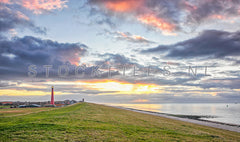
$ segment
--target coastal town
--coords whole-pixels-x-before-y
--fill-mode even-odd
[[[54,101],[54,89],[52,85],[51,92],[51,99],[50,101],[36,102],[24,101],[26,102],[16,101],[4,101],[0,102],[0,109],[13,108],[26,108],[43,107],[63,107],[65,106],[74,104],[80,102],[84,102],[84,98],[81,98],[83,99],[79,101],[73,100],[68,100],[58,101]]]
[[[0,102],[0,108],[22,108],[37,107],[62,107],[73,104],[80,102],[81,102],[83,101],[69,100],[64,100],[62,101],[55,101],[55,104],[53,105],[49,102],[51,101],[37,102],[29,102],[25,101],[27,102],[15,101],[16,102],[8,101]]]

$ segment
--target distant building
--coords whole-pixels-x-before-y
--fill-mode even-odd
[[[40,105],[35,104],[32,104],[28,105],[20,105],[17,107],[22,108],[27,108],[40,107]]]
[[[1,102],[2,105],[12,105],[14,103],[12,102]]]
[[[55,105],[49,104],[45,104],[44,107],[55,107]]]
[[[69,105],[70,104],[70,100],[64,100],[64,104]]]
[[[66,105],[64,104],[55,104],[56,107],[64,107]]]
[[[73,100],[72,101],[71,99],[70,104],[74,104],[78,102],[77,101]]]

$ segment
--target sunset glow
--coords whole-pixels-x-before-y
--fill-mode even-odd
[[[0,127],[0,141],[124,141],[236,141],[240,139],[236,132],[240,132],[240,42],[240,0],[0,0],[0,114]],[[16,110],[29,110],[25,112],[13,112]],[[45,112],[35,111],[40,109]],[[197,124],[187,124],[188,122]]]
[[[137,19],[141,22],[145,24],[153,26],[158,28],[164,31],[168,31],[169,32],[173,31],[176,27],[172,24],[165,21],[164,19],[158,18],[156,16],[152,15],[145,15],[141,16]]]
[[[50,84],[67,85],[72,85],[76,87],[83,87],[90,90],[105,91],[109,91],[112,93],[103,93],[100,95],[107,94],[109,95],[114,94],[124,94],[128,95],[135,94],[144,94],[157,93],[162,92],[161,87],[157,85],[153,84],[135,83],[131,83],[122,81],[114,80],[108,80],[104,79],[104,80],[81,81],[69,82],[51,82],[46,84]]]
[[[26,8],[30,10],[34,11],[35,14],[41,14],[43,9],[43,11],[45,10],[47,11],[55,9],[61,9],[65,7],[67,7],[65,3],[68,1],[56,0],[51,0],[47,1],[41,0],[22,0],[22,5]]]
[[[17,101],[22,95],[24,100],[28,98],[35,101],[40,100],[44,101],[49,99],[49,88],[53,86],[57,96],[56,100],[69,99],[75,99],[80,100],[84,98],[93,102],[115,102],[119,101],[133,103],[186,102],[204,102],[208,101],[215,102],[234,101],[239,99],[239,88],[240,80],[239,75],[240,53],[239,31],[240,3],[236,0],[149,0],[19,0],[0,0],[0,27],[0,91],[0,100]],[[15,100],[14,96],[19,96]]]
[[[132,0],[128,1],[124,0],[125,1],[110,1],[106,2],[106,8],[110,9],[110,10],[118,12],[127,12],[132,11],[140,5],[142,0],[136,1]]]
[[[41,96],[50,95],[50,92],[38,91],[28,90],[24,90],[8,89],[2,89],[1,91],[0,89],[0,94],[10,96],[21,96],[19,97],[24,96]],[[57,91],[55,91],[55,95],[64,95],[65,93]],[[46,91],[48,91],[47,89]]]
[[[162,92],[158,89],[160,89],[160,87],[156,85],[140,84],[121,83],[115,82],[109,82],[105,83],[100,83],[90,84],[92,85],[94,89],[96,89],[100,91],[117,91],[114,93],[103,93],[106,94],[129,94],[127,95],[136,94],[144,94],[144,95],[152,93],[158,93]]]
[[[150,101],[146,99],[136,99],[138,100],[134,100],[131,102],[136,103],[145,103]]]
[[[220,19],[221,20],[226,19],[226,17],[222,15],[215,15],[217,14],[213,15],[212,14],[211,18],[216,19]]]

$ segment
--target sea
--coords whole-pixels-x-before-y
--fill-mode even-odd
[[[231,124],[240,125],[240,103],[196,103],[192,104],[188,103],[181,103],[161,104],[113,104],[107,103],[106,105],[123,107],[127,108],[131,108],[141,110],[156,112],[163,113],[178,115],[190,115],[205,116],[209,116],[207,117],[201,117],[200,119],[213,121]]]

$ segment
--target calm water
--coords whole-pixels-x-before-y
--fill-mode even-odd
[[[213,103],[211,104],[108,104],[106,105],[119,106],[143,110],[158,112],[165,113],[173,114],[190,115],[205,115],[216,116],[216,118],[202,118],[202,119],[221,122],[227,123],[236,124],[240,125],[240,104],[231,104],[217,103]]]

